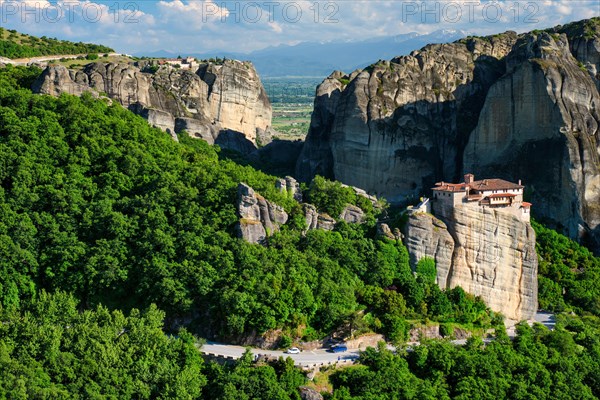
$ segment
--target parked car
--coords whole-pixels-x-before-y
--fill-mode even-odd
[[[348,349],[346,345],[344,344],[338,344],[333,346],[328,350],[331,352],[336,353],[340,353],[348,351]]]
[[[300,351],[297,347],[293,347],[286,350],[287,355],[288,354],[299,354],[300,352]]]

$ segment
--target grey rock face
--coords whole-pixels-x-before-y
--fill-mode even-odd
[[[239,183],[238,188],[238,197],[237,208],[240,219],[236,227],[237,235],[250,243],[263,243],[267,237],[278,231],[288,220],[289,216],[282,207],[267,200],[245,183]],[[337,221],[326,213],[319,213],[314,205],[302,202],[302,194],[298,183],[292,176],[276,180],[276,188],[290,196],[301,204],[306,223],[306,231],[318,229],[330,231],[334,229]],[[365,215],[363,211],[358,207],[351,205],[347,205],[338,219],[351,223],[363,223]],[[401,236],[399,232],[390,233],[392,238],[398,240]]]
[[[276,188],[282,192],[286,193],[299,203],[301,203],[303,199],[302,193],[300,189],[300,185],[295,178],[290,176],[286,176],[285,178],[278,179],[276,183]]]
[[[571,237],[576,238],[583,234],[599,244],[600,204],[600,96],[593,80],[587,71],[579,67],[578,61],[571,55],[566,35],[554,37],[546,33],[530,35],[519,40],[507,61],[511,68],[490,90],[476,128],[472,133],[465,151],[464,160],[465,170],[475,170],[484,175],[493,173],[501,177],[517,177],[524,180],[531,189],[531,197],[537,215],[548,217],[562,225]]]
[[[147,120],[149,124],[162,130],[170,134],[174,140],[178,140],[176,133],[176,121],[170,113],[164,111],[153,109],[141,107],[135,104],[130,106],[130,110],[135,112]]]
[[[314,205],[305,203],[303,205],[304,215],[305,213],[306,225],[308,230],[318,229],[329,230],[333,230],[336,222],[333,218],[326,214],[319,213]]]
[[[408,197],[418,197],[423,187],[430,187],[441,176],[448,180],[458,174],[456,159],[468,134],[473,128],[487,89],[504,71],[504,64],[498,59],[505,55],[516,40],[516,33],[510,32],[494,38],[489,42],[477,38],[450,44],[428,46],[407,56],[376,64],[351,76],[342,76],[338,73],[328,77],[317,90],[314,112],[304,150],[297,164],[297,178],[308,179],[317,174],[325,175],[384,197],[393,202],[403,201]]]
[[[535,233],[529,224],[508,213],[487,208],[478,208],[463,206],[456,206],[452,217],[443,221],[425,213],[414,213],[409,216],[405,229],[405,241],[413,268],[422,257],[430,257],[436,261],[438,285],[442,288],[452,288],[460,285],[467,292],[481,297],[492,310],[500,312],[508,318],[518,320],[533,318],[537,309],[537,271],[538,261],[535,249]]]
[[[365,216],[363,210],[359,207],[352,205],[347,205],[342,212],[339,217],[339,219],[343,220],[348,223],[356,223],[360,224],[360,223],[364,222]]]
[[[190,136],[204,140],[210,144],[215,144],[215,140],[219,134],[219,130],[216,126],[197,119],[184,117],[185,118],[177,118],[175,121],[175,131],[178,132],[186,131]]]
[[[557,27],[552,30],[554,34],[565,34],[569,41],[569,45],[572,55],[578,60],[580,68],[583,66],[588,72],[594,81],[600,91],[600,40],[598,40],[598,33],[600,22],[600,18],[593,18],[589,20],[571,23]]]
[[[331,152],[331,131],[335,116],[336,111],[344,86],[342,82],[343,73],[336,71],[321,83],[316,90],[316,95],[314,105],[314,109],[311,120],[308,136],[297,163],[296,172],[296,177],[302,181],[310,181],[315,175],[319,175],[329,178],[333,178],[333,156]]]
[[[404,236],[403,235],[398,228],[395,228],[393,232],[392,231],[388,224],[384,223],[378,223],[377,226],[377,235],[381,237],[385,237],[391,240],[402,240]]]
[[[454,251],[454,240],[452,236],[448,231],[446,224],[432,215],[423,213],[416,213],[410,215],[404,229],[405,244],[409,253],[411,267],[415,270],[418,261],[425,257],[429,257],[435,259],[437,271],[437,282],[442,289],[448,287],[447,279],[452,265],[452,258]]]
[[[326,79],[319,88],[310,129],[304,150],[297,164],[297,177],[307,180],[319,173],[384,197],[391,202],[401,203],[427,194],[436,181],[457,181],[467,172],[514,181],[521,179],[530,187],[535,215],[554,222],[572,237],[584,240],[600,251],[600,32],[600,18],[552,28],[548,33],[535,32],[518,35],[513,32],[482,38],[467,38],[451,44],[430,45],[407,56],[375,64],[348,77],[337,73]]]
[[[287,222],[288,216],[282,207],[268,201],[258,194],[250,187],[241,182],[238,187],[238,212],[240,219],[237,229],[239,236],[250,243],[261,243],[270,235],[279,230],[280,226]]]
[[[323,396],[315,390],[311,388],[307,387],[301,387],[299,388],[300,394],[300,398],[303,400],[323,400]]]
[[[243,62],[227,59],[223,65],[209,64],[201,65],[197,73],[208,86],[208,99],[210,106],[210,115],[225,128],[243,133],[251,142],[256,143],[257,129],[270,130],[272,114],[271,105],[265,90],[253,65],[249,62]]]
[[[212,144],[220,141],[222,145],[235,150],[247,152],[255,151],[258,132],[261,141],[268,142],[272,113],[271,106],[263,86],[251,63],[228,60],[222,65],[202,64],[197,72],[162,67],[154,74],[144,73],[137,66],[126,64],[102,63],[89,64],[81,71],[69,70],[61,66],[49,66],[31,88],[36,92],[57,96],[63,93],[78,95],[88,92],[97,97],[103,95],[145,117],[153,117],[151,124],[174,133],[186,130],[191,136],[204,139]],[[241,138],[234,138],[230,132],[237,132]],[[226,132],[224,138],[219,139],[221,132]],[[173,123],[165,115],[170,113]]]
[[[271,129],[267,129],[257,128],[256,131],[256,139],[255,141],[257,145],[261,147],[270,144],[273,140],[273,132]]]

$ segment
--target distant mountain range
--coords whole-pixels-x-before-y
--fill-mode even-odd
[[[393,36],[380,37],[359,41],[335,42],[304,42],[294,45],[282,45],[269,47],[248,53],[222,52],[217,52],[190,54],[179,54],[163,50],[151,53],[137,54],[141,56],[160,57],[193,56],[205,59],[213,57],[224,57],[252,61],[262,77],[301,76],[327,76],[334,70],[341,70],[347,72],[372,64],[374,60],[383,59],[390,59],[396,56],[405,55],[430,43],[445,43],[454,41],[469,35],[469,32],[458,30],[439,30],[428,34],[409,33]]]

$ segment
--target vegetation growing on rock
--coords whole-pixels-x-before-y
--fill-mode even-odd
[[[534,221],[532,225],[536,231],[537,239],[536,249],[540,258],[539,269],[539,303],[541,308],[558,312],[565,311],[575,311],[579,313],[590,313],[600,317],[600,258],[593,255],[589,250],[570,239]]]
[[[491,317],[482,302],[466,295],[457,297],[439,290],[435,285],[415,278],[408,264],[407,251],[401,243],[377,237],[373,219],[361,225],[338,224],[333,232],[312,231],[303,236],[301,227],[294,228],[295,216],[302,211],[297,201],[275,188],[276,178],[219,158],[218,149],[182,135],[180,144],[118,105],[110,105],[86,95],[79,98],[62,94],[58,99],[35,95],[18,83],[30,83],[39,70],[16,68],[0,69],[0,152],[3,163],[0,167],[0,208],[4,214],[0,226],[3,283],[0,289],[0,304],[7,309],[17,309],[41,290],[72,292],[86,309],[102,304],[118,309],[147,308],[152,302],[165,312],[169,325],[185,318],[194,332],[234,340],[254,332],[260,334],[270,329],[303,327],[325,334],[366,309],[379,320],[371,328],[388,332],[400,340],[406,336],[406,319],[423,318],[490,326]],[[270,237],[265,247],[250,245],[236,238],[236,192],[239,182],[246,182],[274,203],[283,206],[293,223]],[[338,204],[329,205],[319,191],[332,195],[347,193],[344,203],[359,203],[352,190],[319,179],[309,193],[326,211],[337,212]]]
[[[342,325],[356,331],[379,330],[392,341],[403,344],[412,321],[441,323],[446,336],[454,323],[484,329],[501,325],[502,317],[489,311],[481,300],[467,294],[460,287],[443,291],[434,282],[436,263],[423,259],[415,275],[409,266],[407,250],[399,241],[377,236],[373,217],[358,226],[338,221],[333,231],[314,230],[304,233],[298,221],[302,211],[294,198],[276,189],[276,178],[224,159],[218,148],[182,135],[179,143],[123,108],[86,96],[37,97],[28,89],[40,70],[8,67],[0,70],[0,351],[0,398],[116,398],[297,399],[306,379],[289,361],[254,363],[249,352],[231,367],[203,362],[196,350],[199,341],[180,325],[195,333],[232,340],[279,328],[291,339],[315,339]],[[468,398],[600,398],[599,261],[589,251],[536,223],[540,261],[540,305],[554,311],[575,311],[582,316],[559,315],[555,331],[519,324],[515,341],[510,341],[499,328],[496,340],[486,345],[475,336],[462,348],[442,341],[425,341],[414,350],[393,354],[382,347],[364,352],[356,366],[333,373],[331,399]],[[238,182],[245,182],[289,213],[291,222],[268,238],[264,246],[252,245],[235,238],[235,201]],[[370,212],[366,200],[343,186],[318,177],[305,195],[321,210],[337,217],[340,208],[351,202]]]
[[[40,38],[20,33],[14,30],[7,30],[0,27],[0,56],[13,59],[52,55],[68,55],[92,53],[111,53],[115,50],[105,46],[93,44],[81,43],[59,40],[55,38],[48,38],[44,36]]]

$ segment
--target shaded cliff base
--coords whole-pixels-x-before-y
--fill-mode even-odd
[[[292,141],[275,139],[266,145],[259,147],[252,145],[249,152],[242,152],[229,148],[223,148],[219,153],[220,159],[229,159],[241,165],[249,165],[256,169],[269,174],[281,177],[290,176],[294,176],[296,162],[302,150],[304,143],[303,141]]]

